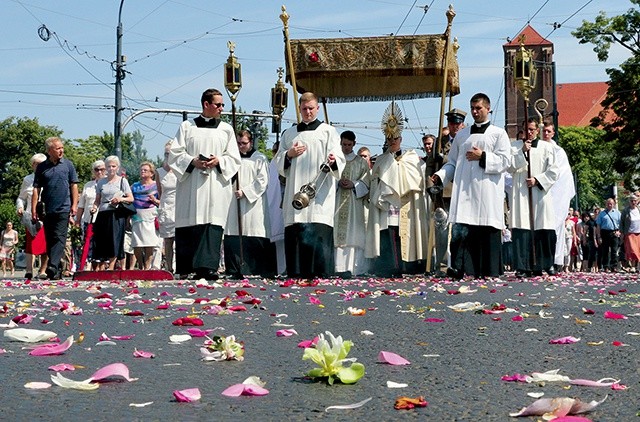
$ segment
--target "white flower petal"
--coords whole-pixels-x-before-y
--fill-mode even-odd
[[[192,339],[191,335],[187,334],[184,334],[180,335],[171,335],[169,338],[170,342],[175,344],[182,343],[188,341]]]
[[[404,383],[398,383],[391,381],[387,381],[387,387],[390,388],[403,388],[408,387],[408,384]]]
[[[51,375],[52,382],[61,387],[71,389],[82,390],[86,391],[93,390],[99,388],[99,384],[95,383],[91,383],[92,379],[90,378],[86,380],[82,381],[75,381],[67,378],[63,376],[59,373],[55,373],[57,374]]]
[[[43,341],[47,341],[57,336],[56,332],[35,329],[23,328],[15,328],[4,331],[4,336],[10,339],[30,343],[34,343]]]

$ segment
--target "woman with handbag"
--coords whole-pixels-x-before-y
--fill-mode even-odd
[[[124,237],[126,220],[135,210],[131,211],[133,199],[131,189],[127,180],[119,175],[120,161],[117,156],[110,156],[105,159],[106,177],[99,180],[96,186],[96,198],[91,210],[92,214],[98,213],[94,224],[94,241],[93,259],[99,262],[97,270],[114,270],[117,260],[124,258]]]
[[[132,216],[132,244],[138,265],[140,269],[147,270],[151,269],[152,262],[154,255],[154,249],[159,245],[159,239],[156,226],[157,222],[158,208],[160,201],[158,197],[158,191],[156,183],[153,179],[155,172],[155,166],[150,162],[146,161],[140,164],[140,181],[133,184],[131,189],[133,194],[134,199],[133,203],[136,210],[136,214]]]

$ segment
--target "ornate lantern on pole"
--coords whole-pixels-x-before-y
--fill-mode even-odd
[[[279,67],[277,71],[278,75],[278,80],[275,85],[271,90],[271,106],[273,115],[278,116],[273,118],[272,123],[272,133],[280,134],[281,128],[281,118],[288,105],[288,91],[282,79],[284,72],[284,68]]]
[[[532,50],[525,49],[525,37],[523,34],[519,40],[520,48],[516,53],[514,57],[513,69],[514,73],[514,80],[516,87],[524,99],[524,123],[526,128],[528,120],[529,96],[536,83],[536,70],[534,66],[533,55],[534,54]],[[533,269],[536,264],[536,257],[534,233],[535,227],[535,220],[532,194],[533,196],[532,188],[528,186],[528,203],[531,244],[530,252],[531,264]],[[524,153],[527,163],[527,177],[532,178],[531,172],[530,151]],[[525,132],[525,140],[527,135]]]
[[[224,84],[232,103],[232,123],[234,130],[237,130],[236,123],[236,110],[235,101],[237,97],[237,94],[240,90],[242,86],[241,73],[241,66],[234,54],[235,47],[235,43],[229,40],[227,44],[229,51],[229,56],[224,67],[225,71],[224,76]]]
[[[520,48],[515,54],[513,67],[514,71],[514,80],[517,88],[525,100],[527,107],[529,100],[529,96],[531,92],[535,87],[536,83],[536,70],[534,65],[533,54],[532,50],[525,49],[524,45],[525,39],[524,34],[519,38]],[[525,107],[525,120],[528,111]]]

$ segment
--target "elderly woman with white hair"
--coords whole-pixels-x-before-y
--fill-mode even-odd
[[[128,181],[119,175],[120,161],[117,156],[110,156],[105,159],[106,177],[99,180],[96,186],[96,197],[90,212],[97,215],[94,226],[94,247],[92,253],[93,261],[99,261],[98,270],[114,270],[117,261],[124,258],[124,236],[127,217],[120,215],[115,211],[122,203],[133,203],[133,196]]]
[[[78,210],[74,223],[82,229],[84,239],[81,259],[79,261],[79,265],[78,270],[83,271],[86,264],[87,259],[91,260],[92,252],[93,224],[97,214],[92,214],[91,210],[96,198],[96,192],[97,182],[101,179],[105,177],[106,166],[104,160],[97,160],[92,164],[93,174],[93,179],[85,184],[81,193],[78,205]]]
[[[16,202],[17,213],[26,229],[25,243],[25,251],[26,263],[25,278],[29,279],[33,278],[33,274],[34,256],[40,256],[40,264],[39,275],[46,277],[46,270],[48,262],[48,258],[46,252],[46,242],[44,229],[41,224],[34,224],[32,220],[31,209],[31,203],[33,192],[33,188],[34,174],[36,167],[47,159],[46,155],[42,153],[37,153],[31,157],[30,162],[33,172],[24,177],[20,192]]]

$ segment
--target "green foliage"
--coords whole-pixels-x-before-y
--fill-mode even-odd
[[[608,68],[607,72],[610,78],[607,96],[602,103],[604,111],[592,121],[592,125],[602,127],[606,133],[602,140],[611,144],[616,153],[612,156],[614,169],[621,174],[626,189],[634,191],[640,187],[640,148],[637,135],[640,131],[640,104],[638,100],[638,93],[640,89],[640,8],[640,0],[629,0],[633,6],[623,14],[607,18],[605,12],[600,12],[594,22],[583,21],[582,25],[572,33],[582,44],[591,43],[600,61],[605,61],[608,57],[611,46],[615,44],[620,45],[632,53],[632,57],[621,64],[619,68]]]
[[[23,178],[31,172],[30,158],[36,153],[44,152],[44,142],[48,137],[61,135],[62,131],[53,126],[41,126],[37,119],[10,117],[0,122],[0,143],[3,147],[0,151],[0,199],[8,199],[15,201],[19,193]]]
[[[593,205],[602,205],[604,199],[603,194],[606,187],[612,185],[618,180],[619,176],[613,167],[615,153],[615,144],[604,142],[606,133],[602,130],[591,127],[560,127],[559,132],[560,144],[567,154],[577,185],[578,209],[583,210],[591,209]]]

